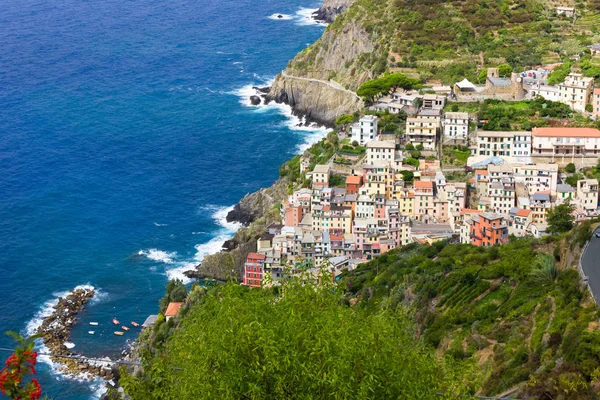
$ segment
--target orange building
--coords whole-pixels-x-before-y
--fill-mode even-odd
[[[304,215],[304,207],[300,204],[291,204],[286,201],[285,206],[285,226],[291,226],[295,227],[299,226],[300,222],[301,222]]]
[[[362,185],[362,176],[352,175],[346,177],[346,193],[349,194],[357,194],[359,189]]]
[[[501,245],[508,242],[508,229],[502,216],[494,213],[484,213],[482,214],[473,216],[470,235],[470,243],[476,246],[486,246]]]
[[[248,286],[255,287],[260,287],[262,283],[264,268],[263,266],[265,262],[266,258],[265,254],[251,252],[248,256],[245,264],[244,265],[244,269],[243,284]]]

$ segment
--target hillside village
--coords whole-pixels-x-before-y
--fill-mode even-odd
[[[477,113],[460,110],[465,105],[480,104],[487,101],[507,103],[530,99],[547,100],[543,107],[554,102],[564,104],[573,112],[592,119],[600,117],[600,88],[594,88],[594,79],[575,72],[568,73],[561,84],[548,85],[546,81],[552,69],[546,68],[501,76],[498,68],[487,68],[485,85],[476,85],[465,79],[450,86],[435,86],[422,90],[396,88],[374,99],[366,113],[349,126],[344,125],[336,132],[342,146],[326,164],[316,164],[308,151],[300,158],[300,173],[311,186],[295,189],[281,206],[281,223],[272,223],[256,243],[256,251],[248,254],[243,273],[243,285],[256,286],[275,283],[300,267],[314,268],[325,265],[336,276],[393,249],[412,243],[431,244],[440,240],[484,246],[507,244],[510,235],[540,237],[547,236],[548,212],[554,207],[568,201],[573,207],[574,220],[580,222],[598,216],[599,196],[598,180],[580,177],[569,185],[564,168],[577,170],[596,165],[600,152],[600,130],[591,127],[553,126],[533,126],[531,130],[485,130],[488,121],[478,119]],[[405,122],[401,133],[380,124],[395,115]]]

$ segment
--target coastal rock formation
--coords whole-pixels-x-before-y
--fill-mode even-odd
[[[256,250],[256,241],[259,237],[267,232],[267,226],[273,222],[280,222],[281,218],[277,204],[283,202],[288,196],[287,188],[290,181],[286,178],[279,178],[271,187],[246,195],[226,217],[229,222],[236,221],[246,225],[237,231],[232,239],[226,241],[223,245],[224,250],[218,253],[205,256],[201,265],[197,266],[195,270],[187,271],[186,276],[199,279],[241,280],[243,265],[249,253]]]
[[[361,58],[371,59],[377,53],[372,40],[359,21],[354,20],[335,28],[331,27],[326,30],[320,39],[297,55],[283,72],[276,77],[266,99],[289,104],[296,114],[306,115],[310,121],[314,121],[327,125],[332,125],[336,118],[342,114],[350,114],[362,108],[364,102],[353,92],[363,83],[373,77],[373,63],[360,63]]]
[[[285,103],[292,107],[294,114],[305,118],[306,123],[315,123],[326,126],[331,127],[337,118],[343,114],[350,114],[362,107],[362,102],[357,96],[345,91],[334,89],[323,83],[316,81],[310,81],[295,79],[279,75],[274,82],[269,96],[266,99],[281,103]]]
[[[112,376],[112,371],[109,363],[99,362],[89,362],[86,358],[76,359],[80,355],[69,350],[65,343],[69,341],[72,327],[77,320],[77,315],[93,297],[95,293],[94,289],[82,288],[76,288],[64,298],[60,296],[52,314],[44,319],[40,327],[38,328],[37,333],[42,335],[43,341],[48,348],[53,357],[51,357],[54,362],[60,363],[63,367],[63,372],[67,374],[75,374],[88,373],[94,376],[110,379]],[[53,356],[65,356],[74,358],[58,357]]]
[[[226,218],[227,222],[238,222],[245,226],[249,226],[254,221],[262,216],[266,213],[276,204],[284,201],[287,196],[287,187],[289,182],[285,179],[279,179],[270,187],[265,189],[261,189],[256,192],[246,195],[239,203],[235,205],[233,210],[229,212]]]
[[[350,6],[356,0],[325,0],[323,4],[315,14],[313,15],[316,20],[323,21],[329,23],[334,22],[335,18]]]

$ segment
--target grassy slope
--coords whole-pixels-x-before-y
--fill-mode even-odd
[[[321,39],[300,54],[288,66],[298,74],[319,68],[325,58],[335,56],[336,51],[335,38],[346,35],[349,28],[359,26],[374,45],[374,51],[361,53],[352,59],[345,59],[334,72],[328,72],[334,79],[350,87],[358,85],[365,76],[375,77],[389,69],[399,69],[423,80],[436,79],[449,83],[464,78],[475,79],[477,68],[493,66],[506,62],[517,68],[561,60],[556,53],[564,50],[571,54],[600,38],[594,36],[596,29],[594,23],[600,15],[597,11],[589,10],[591,2],[579,2],[581,17],[574,26],[571,20],[556,17],[552,4],[535,0],[501,0],[497,1],[479,0],[428,0],[415,2],[411,0],[358,0],[329,26]]]
[[[468,245],[447,245],[440,243],[432,247],[406,246],[398,252],[389,253],[347,274],[343,279],[352,297],[358,297],[364,306],[376,309],[391,302],[403,302],[413,307],[421,335],[425,341],[437,348],[439,354],[449,355],[460,360],[470,359],[478,362],[485,374],[479,393],[491,395],[502,393],[512,388],[535,397],[569,395],[578,398],[596,398],[593,388],[597,387],[600,363],[600,332],[598,328],[598,309],[582,289],[578,272],[574,267],[577,251],[589,236],[589,225],[585,225],[560,242],[545,244],[528,239],[515,240],[504,247],[478,248]],[[555,279],[540,266],[551,260],[553,251],[556,257],[562,257]]]

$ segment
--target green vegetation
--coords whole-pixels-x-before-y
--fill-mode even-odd
[[[556,67],[548,76],[548,83],[552,85],[556,85],[563,82],[568,74],[571,72],[571,62],[566,62],[561,65]]]
[[[470,152],[467,146],[457,145],[459,146],[444,146],[443,149],[442,164],[446,166],[453,165],[458,167],[465,166],[467,162],[468,157],[470,156]]]
[[[336,174],[332,174],[329,179],[329,183],[330,187],[336,187],[341,188],[345,187],[346,176]]]
[[[563,120],[568,118],[571,125],[586,126],[595,126],[595,122],[590,120],[586,120],[579,115],[579,119],[575,120],[570,119],[574,112],[565,104],[546,100],[539,96],[534,99],[515,102],[508,102],[490,99],[479,103],[478,117],[480,129],[499,131],[506,130],[531,130],[533,127],[548,126],[551,119]]]
[[[433,0],[418,2],[410,0],[356,0],[352,6],[328,26],[322,38],[299,54],[288,66],[293,73],[301,75],[315,72],[333,56],[340,61],[335,69],[335,80],[356,91],[367,77],[379,77],[388,72],[400,72],[423,83],[436,79],[448,85],[466,78],[472,81],[485,81],[485,68],[498,67],[502,76],[546,63],[558,63],[576,55],[584,55],[587,51],[586,46],[598,41],[598,28],[600,19],[597,8],[598,0],[582,0],[577,3],[578,17],[576,23],[555,13],[556,4],[534,0],[501,0],[497,1],[477,0]],[[354,40],[358,51],[353,54],[339,54],[342,40]],[[564,71],[561,67],[552,77],[552,81],[559,81]],[[331,75],[330,69],[323,69],[323,80]],[[589,73],[584,70],[585,75],[596,76],[597,72]],[[374,92],[369,91],[367,98],[371,98]]]
[[[574,224],[574,217],[572,214],[575,208],[567,201],[555,207],[548,212],[547,220],[548,224],[548,232],[551,234],[568,232],[573,228]]]
[[[416,79],[408,77],[401,73],[391,73],[380,78],[368,81],[365,83],[357,90],[357,94],[366,101],[372,101],[376,96],[389,93],[388,92],[393,88],[413,89],[419,87],[419,81]]]
[[[565,171],[568,173],[574,173],[576,170],[576,168],[574,164],[572,163],[568,163],[565,168]]]
[[[181,280],[177,279],[168,282],[166,286],[166,293],[164,297],[160,299],[159,306],[160,312],[164,312],[170,302],[182,302],[186,298],[187,294],[187,289]]]
[[[332,285],[318,285],[307,279],[293,279],[278,290],[254,290],[231,283],[216,287],[197,297],[195,304],[187,306],[177,326],[177,332],[155,350],[144,352],[144,373],[138,376],[130,376],[125,370],[120,382],[132,399],[326,399],[368,398],[373,399],[397,398],[430,399],[438,392],[467,391],[472,379],[461,383],[456,374],[465,372],[470,363],[445,362],[437,358],[432,350],[414,337],[414,328],[405,309],[396,305],[373,310],[363,307],[350,307],[344,301],[344,292]],[[322,274],[323,282],[331,281],[329,276]]]
[[[484,376],[481,388],[483,394],[494,395],[514,387],[519,388],[516,398],[594,398],[595,379],[600,375],[600,332],[597,327],[598,309],[581,290],[579,274],[576,269],[558,265],[548,253],[563,254],[560,247],[578,249],[590,236],[590,224],[585,224],[558,242],[548,245],[529,239],[515,239],[505,246],[485,248],[439,242],[430,247],[422,247],[412,244],[386,254],[345,274],[341,282],[348,288],[348,298],[358,298],[360,306],[373,311],[399,304],[411,304],[418,325],[417,332],[428,343],[438,349],[438,353],[460,360],[470,360],[478,363]]]

